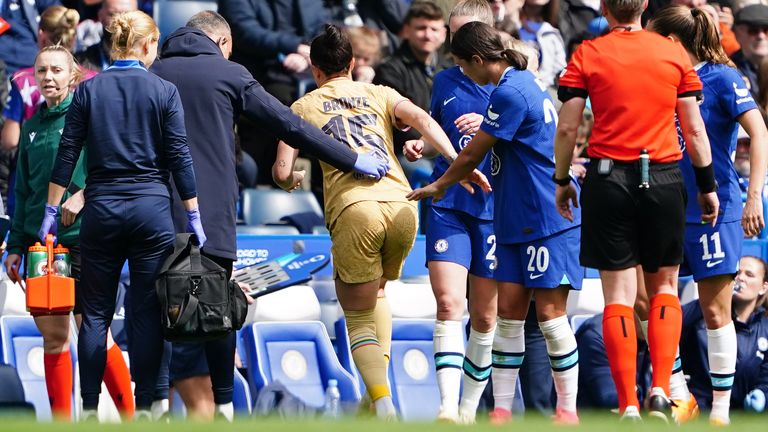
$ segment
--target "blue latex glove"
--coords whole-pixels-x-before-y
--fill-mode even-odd
[[[389,169],[389,164],[387,160],[381,158],[374,152],[370,152],[366,153],[358,153],[354,168],[355,172],[363,174],[377,180],[384,176]]]
[[[745,410],[760,413],[765,410],[766,400],[766,395],[762,390],[758,389],[754,389],[748,393],[744,401],[744,406]]]
[[[187,232],[193,233],[197,236],[198,242],[198,246],[202,248],[207,239],[202,226],[200,214],[199,210],[200,209],[196,208],[191,210],[187,210],[188,223],[186,228]]]
[[[46,237],[49,233],[55,236],[57,233],[57,226],[56,217],[58,213],[58,206],[46,204],[45,207],[45,211],[41,226],[38,232],[38,236],[44,243]]]

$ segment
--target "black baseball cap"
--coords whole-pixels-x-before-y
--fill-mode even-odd
[[[768,26],[768,6],[761,4],[752,4],[741,9],[735,14],[734,21],[734,25],[745,24],[745,25]]]

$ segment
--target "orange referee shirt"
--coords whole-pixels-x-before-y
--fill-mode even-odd
[[[653,162],[672,162],[682,158],[675,122],[676,98],[701,95],[702,85],[683,46],[657,34],[642,30],[637,31],[615,31],[591,41],[586,41],[577,49],[559,82],[559,98],[564,101],[572,97],[589,97],[594,115],[594,128],[589,142],[588,155],[594,158],[609,158],[621,161],[633,161],[638,159],[642,149],[647,149]]]

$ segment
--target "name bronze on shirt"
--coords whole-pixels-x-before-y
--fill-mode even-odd
[[[359,97],[355,96],[353,97],[344,97],[333,99],[329,101],[323,101],[322,106],[323,112],[360,108],[366,108],[370,106],[367,97],[363,96]]]

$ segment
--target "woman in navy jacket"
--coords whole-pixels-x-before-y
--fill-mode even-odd
[[[131,307],[127,309],[127,320],[133,330],[129,333],[130,360],[135,389],[137,416],[148,417],[160,365],[163,342],[160,319],[160,310],[154,284],[162,264],[173,248],[174,230],[171,215],[170,174],[176,185],[188,216],[187,230],[196,233],[201,247],[205,240],[198,209],[195,177],[186,138],[183,110],[176,86],[147,71],[157,54],[159,31],[153,20],[141,11],[115,15],[107,31],[112,35],[112,65],[95,78],[80,86],[69,109],[48,191],[48,202],[40,232],[41,237],[54,230],[57,208],[81,151],[85,145],[88,176],[81,227],[83,320],[78,346],[84,418],[95,416],[105,362],[106,333],[114,313],[118,281],[125,259],[129,262],[131,282]]]
[[[737,339],[737,360],[731,395],[731,407],[759,411],[765,410],[765,400],[768,393],[768,319],[764,306],[768,289],[768,266],[758,257],[746,256],[741,258],[735,281],[732,302],[733,321],[736,329]],[[680,346],[680,355],[684,372],[690,375],[689,388],[701,409],[708,410],[712,402],[712,389],[714,378],[710,381],[707,352],[707,335],[702,312],[698,302],[691,302],[683,307],[683,327]]]

